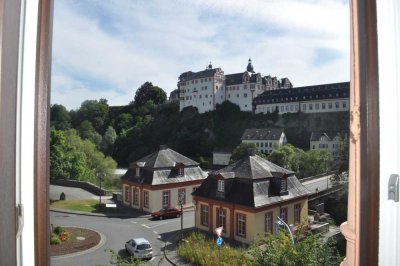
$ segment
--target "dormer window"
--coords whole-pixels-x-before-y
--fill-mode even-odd
[[[178,176],[184,176],[184,168],[182,167],[178,167]]]
[[[220,192],[224,192],[225,188],[224,180],[218,180],[218,185],[217,190]]]
[[[281,186],[280,190],[282,190],[279,192],[283,193],[281,192],[286,192],[287,190],[287,178],[282,178],[281,181]]]
[[[136,168],[135,169],[135,176],[138,177],[139,177],[140,173],[140,168],[138,167]]]

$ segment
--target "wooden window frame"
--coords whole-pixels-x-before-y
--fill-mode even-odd
[[[361,265],[366,263],[378,265],[379,215],[379,98],[378,72],[377,47],[376,1],[358,0],[350,0],[352,38],[351,43],[351,87],[360,99],[354,99],[354,93],[351,97],[353,101],[350,105],[351,120],[350,125],[355,128],[351,134],[351,141],[356,147],[350,153],[350,160],[354,159],[359,166],[350,165],[351,170],[353,166],[359,170],[354,176],[349,176],[349,207],[348,222],[341,228],[347,239],[347,257],[354,256],[356,261]],[[36,96],[35,129],[34,197],[35,213],[34,219],[35,229],[35,265],[50,265],[49,244],[49,208],[48,204],[49,172],[49,112],[50,78],[53,4],[53,0],[39,0],[38,31],[38,40]],[[0,14],[7,14],[12,6],[3,4],[7,1],[14,2],[9,0],[0,0]],[[2,143],[15,139],[15,132],[10,127],[8,131],[10,136],[0,136]],[[2,204],[1,212],[10,211],[6,213],[15,213],[14,206]],[[12,160],[10,166],[4,167],[9,175],[13,175]],[[5,123],[14,119],[11,115],[7,118],[1,117],[0,122]],[[11,256],[2,256],[0,262],[10,262]],[[10,244],[2,234],[1,246]],[[12,99],[16,92],[7,92],[8,99]],[[11,158],[14,152],[10,151],[6,154]],[[3,28],[4,21],[0,19],[0,28]],[[14,254],[14,249],[8,249],[9,254]],[[7,43],[1,43],[2,48],[7,47]],[[7,110],[12,112],[16,109],[11,107]],[[9,221],[13,220],[14,215],[10,215]],[[7,230],[13,232],[12,225]],[[13,188],[9,184],[7,188]],[[10,197],[12,202],[14,197]]]
[[[200,224],[207,227],[210,225],[210,207],[208,205],[204,204],[200,204]],[[206,210],[207,208],[207,216],[205,217],[203,217],[203,210]]]
[[[286,223],[288,223],[288,207],[281,207],[280,210],[279,214],[281,219]],[[285,215],[284,216],[281,214],[285,213]]]
[[[299,203],[294,205],[294,223],[295,225],[301,223],[301,203]]]
[[[217,208],[217,227],[219,227],[223,226],[223,232],[226,233],[226,224],[227,214],[227,210],[221,207],[222,208]],[[221,217],[221,213],[223,214]],[[221,221],[222,218],[222,223]]]
[[[170,190],[169,190],[162,191],[162,195],[161,193],[162,199],[162,208],[166,207],[168,208],[172,207],[171,206],[171,192]],[[164,204],[164,193],[167,193],[168,195],[168,205],[166,206]]]
[[[238,212],[236,214],[236,235],[243,238],[246,238],[247,230],[247,218],[246,214]],[[241,225],[239,225],[243,222],[244,224],[244,232],[245,233],[241,232]],[[240,216],[244,217],[243,220],[239,218],[241,217]]]
[[[149,191],[145,190],[143,191],[144,195],[144,206],[145,208],[149,208],[149,203],[150,199],[149,195]]]
[[[267,212],[266,211],[264,218],[264,227],[266,228],[264,228],[266,233],[271,233],[272,235],[273,231],[273,212],[271,211]],[[269,222],[270,222],[269,229],[268,226],[267,221],[267,217],[270,217]]]
[[[186,188],[182,188],[178,189],[178,203],[179,201],[179,197],[182,192],[184,193],[184,195],[182,205],[185,205],[186,203]]]

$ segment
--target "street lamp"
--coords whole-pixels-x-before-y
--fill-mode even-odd
[[[102,189],[101,185],[104,178],[103,174],[99,173],[97,173],[97,178],[99,181],[100,190],[99,191],[99,211],[101,208],[101,203]]]
[[[277,219],[278,219],[276,223],[279,227],[280,226],[284,225],[287,229],[289,232],[292,242],[293,246],[295,244],[294,241],[293,235],[291,230],[288,224],[282,219],[278,216],[277,215]]]
[[[184,201],[185,193],[184,191],[180,191],[179,194],[179,203],[181,207],[181,242],[183,239],[183,205]]]

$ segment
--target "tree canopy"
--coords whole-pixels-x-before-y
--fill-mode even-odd
[[[164,90],[157,86],[155,86],[150,82],[146,81],[140,88],[137,89],[134,100],[134,104],[137,106],[145,105],[147,103],[151,101],[152,104],[156,105],[160,104],[164,104],[166,102],[167,96]]]
[[[53,127],[58,130],[66,130],[70,128],[71,126],[71,118],[70,114],[64,106],[59,104],[54,104],[51,106],[50,113],[50,126]]]
[[[50,147],[50,179],[69,179],[85,181],[95,181],[97,174],[101,174],[105,177],[110,177],[113,171],[116,167],[115,161],[110,157],[105,157],[90,140],[82,140],[77,134],[76,130],[61,131],[53,129],[51,130]]]

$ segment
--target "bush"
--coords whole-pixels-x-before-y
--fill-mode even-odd
[[[53,233],[57,235],[57,236],[61,234],[64,230],[61,226],[58,226],[54,228]]]
[[[187,240],[178,247],[178,252],[179,256],[193,264],[198,265],[204,265],[208,266],[215,265],[218,260],[218,247],[213,239],[207,239],[204,235],[197,233],[193,233],[184,240]],[[226,244],[223,244],[220,249],[221,254],[220,258],[221,262],[220,265],[252,265],[252,263],[246,256],[244,250],[235,249]]]
[[[53,233],[52,232],[50,239],[50,244],[53,245],[57,245],[61,243],[61,242],[57,234]]]

